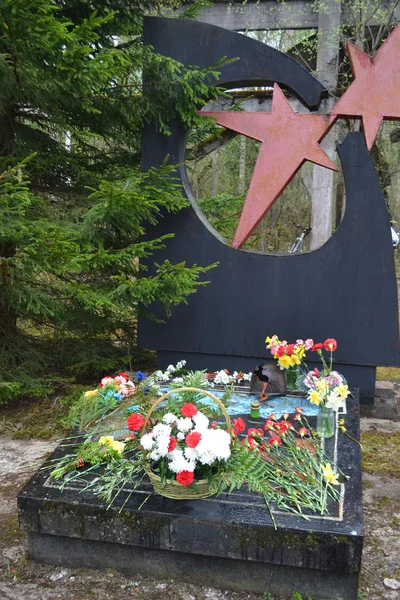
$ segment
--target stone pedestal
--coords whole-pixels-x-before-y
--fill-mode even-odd
[[[341,501],[330,505],[330,516],[309,515],[309,521],[288,513],[273,511],[277,526],[274,530],[269,512],[260,496],[243,489],[231,494],[195,501],[173,501],[153,493],[149,482],[145,481],[134,491],[128,489],[120,494],[115,504],[110,509],[91,493],[82,491],[84,485],[76,481],[63,488],[49,477],[49,472],[41,470],[21,491],[18,498],[21,525],[28,533],[28,549],[30,557],[49,564],[100,569],[112,568],[132,576],[138,572],[145,576],[176,579],[228,589],[267,592],[284,598],[295,591],[314,599],[356,600],[363,539],[360,454],[358,445],[341,433],[325,443],[327,456],[337,456],[339,467],[351,479],[341,487]],[[349,399],[345,425],[351,435],[358,437],[359,415],[358,399]],[[63,449],[59,448],[52,457],[62,454]]]

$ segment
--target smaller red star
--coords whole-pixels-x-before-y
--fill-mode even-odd
[[[239,249],[245,243],[261,220],[302,165],[307,160],[334,170],[338,170],[335,165],[317,143],[325,136],[333,121],[328,115],[308,114],[295,113],[286,99],[279,86],[275,83],[274,88],[271,113],[249,112],[200,112],[201,115],[214,117],[217,123],[227,128],[262,142],[250,185],[232,246]]]
[[[368,150],[372,147],[379,129],[382,119],[400,119],[400,103],[399,99],[400,81],[400,25],[398,25],[372,58],[349,41],[347,47],[352,69],[355,79],[334,107],[331,113],[336,119],[340,116],[353,117],[362,117]]]

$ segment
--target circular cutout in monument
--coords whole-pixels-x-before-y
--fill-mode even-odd
[[[197,204],[196,211],[214,233],[230,246],[233,242],[261,146],[259,141],[218,125],[211,119],[204,119],[204,125],[191,130],[186,145],[186,170],[191,200]],[[325,194],[325,189],[315,189],[314,164],[308,161],[303,164],[259,223],[245,243],[242,249],[263,253],[286,254],[309,251],[309,243],[312,236],[307,235],[312,219],[313,197]],[[240,110],[263,113],[271,111],[272,90],[252,91],[246,90],[231,90],[232,100],[224,99],[220,102],[211,102],[204,108],[204,112],[236,111]],[[332,194],[331,210],[332,233],[337,228],[343,216],[345,201],[341,174],[319,167],[321,171],[329,173],[325,180]],[[288,98],[294,111],[309,113],[297,99]]]

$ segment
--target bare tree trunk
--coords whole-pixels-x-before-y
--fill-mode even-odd
[[[331,93],[337,89],[338,72],[340,28],[341,20],[341,0],[335,0],[329,3],[329,9],[325,6],[320,7],[318,22],[317,76],[317,77]],[[315,250],[325,243],[332,233],[333,192],[334,184],[332,171],[315,165],[313,175],[311,221],[310,250]],[[334,129],[324,139],[322,146],[330,158],[334,157],[335,148]],[[333,99],[329,99],[323,107],[325,112],[329,112],[333,105]]]

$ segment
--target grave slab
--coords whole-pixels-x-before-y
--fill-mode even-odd
[[[113,568],[130,576],[137,574],[159,578],[169,578],[238,591],[268,592],[281,597],[292,595],[294,591],[317,600],[356,600],[363,541],[360,447],[342,432],[325,442],[326,453],[350,479],[341,485],[340,502],[330,504],[330,516],[310,514],[306,518],[272,509],[277,526],[276,530],[261,496],[243,488],[237,492],[195,501],[174,501],[152,493],[150,481],[144,480],[137,489],[124,489],[110,508],[77,480],[63,487],[49,476],[49,471],[40,470],[19,493],[18,502],[21,526],[28,532],[28,551],[31,558],[48,564],[99,569]],[[346,412],[343,416],[349,435],[359,439],[359,410],[358,395],[353,392],[353,398],[348,398]],[[66,448],[59,447],[49,460],[62,455]],[[314,417],[308,418],[312,425]]]

